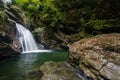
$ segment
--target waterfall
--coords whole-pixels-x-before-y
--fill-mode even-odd
[[[18,38],[20,43],[22,47],[22,52],[33,51],[34,50],[38,50],[38,48],[32,34],[29,30],[20,24],[16,23],[17,32],[16,33],[16,37]]]
[[[12,1],[10,0],[1,0],[5,3],[12,3]]]

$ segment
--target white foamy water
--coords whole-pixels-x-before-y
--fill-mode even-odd
[[[12,3],[12,0],[1,0],[5,3]]]
[[[31,51],[22,52],[23,54],[26,53],[44,53],[42,52],[49,53],[53,51],[51,50],[35,50]]]
[[[31,32],[26,28],[20,24],[16,23],[17,32],[16,33],[16,37],[18,38],[20,43],[22,47],[22,52],[25,52],[38,50],[38,47],[35,41]]]

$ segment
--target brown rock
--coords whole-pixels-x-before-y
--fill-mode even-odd
[[[120,34],[114,33],[110,34],[108,34],[98,35],[92,38],[86,38],[72,44],[70,48],[69,47],[70,56],[69,54],[70,59],[69,59],[71,64],[75,66],[79,66],[80,69],[89,77],[93,78],[95,80],[101,79],[102,78],[104,80],[108,79],[111,80],[120,80]]]

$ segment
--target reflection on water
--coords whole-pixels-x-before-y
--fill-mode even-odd
[[[50,53],[43,53],[37,54],[39,53],[22,54],[19,56],[18,57],[6,60],[0,62],[0,80],[28,80],[30,79],[27,79],[26,74],[27,76],[28,72],[35,68],[40,66],[46,61],[56,61],[56,62],[68,60],[67,59],[68,56],[67,51],[54,51]]]
[[[31,67],[35,65],[33,65],[34,63],[37,59],[37,55],[33,53],[34,54],[22,54],[19,59],[17,63],[18,68],[23,72],[26,73],[25,70],[26,72],[29,68],[33,68]]]

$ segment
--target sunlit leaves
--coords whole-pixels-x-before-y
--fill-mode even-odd
[[[105,20],[103,20],[95,19],[95,20],[93,19],[89,20],[85,25],[86,26],[93,29],[94,30],[99,30],[103,29],[106,24]]]
[[[28,10],[31,11],[37,11],[38,9],[38,7],[32,4],[29,4],[27,7]]]
[[[46,10],[49,9],[53,11],[57,11],[57,9],[54,3],[56,1],[54,0],[44,0],[40,2],[43,4],[40,4],[43,8],[44,11],[48,11]]]
[[[41,18],[44,19],[48,17],[48,16],[47,12],[46,14],[42,14]]]
[[[62,1],[64,0],[15,0],[15,3],[25,10],[28,15],[31,16],[33,17],[31,18],[40,18],[36,20],[41,20],[47,23],[47,25],[51,26],[55,26],[58,22],[59,21],[63,22],[62,21],[62,20],[65,21],[62,19],[65,19],[68,13],[69,17],[68,18],[70,18],[71,22],[69,20],[68,24],[70,23],[70,24],[85,26],[91,26],[93,28],[98,30],[101,29],[101,28],[104,23],[103,21],[99,20],[91,20],[87,21],[86,18],[83,18],[85,17],[81,15],[86,14],[88,13],[90,9],[89,7],[83,8],[80,7],[84,7],[82,5],[86,4],[86,5],[90,2],[91,4],[91,1],[87,0],[76,0],[72,1],[68,0]],[[69,14],[69,12],[71,12],[74,14]],[[92,1],[94,2],[96,0]],[[80,8],[80,11],[79,9]],[[68,21],[67,19],[66,20]]]
[[[41,1],[37,0],[31,0],[32,3],[39,3]]]
[[[4,22],[6,16],[4,12],[0,10],[0,24],[1,26]]]
[[[15,0],[15,3],[20,6],[23,6],[27,4],[28,2],[29,4],[29,0]]]

